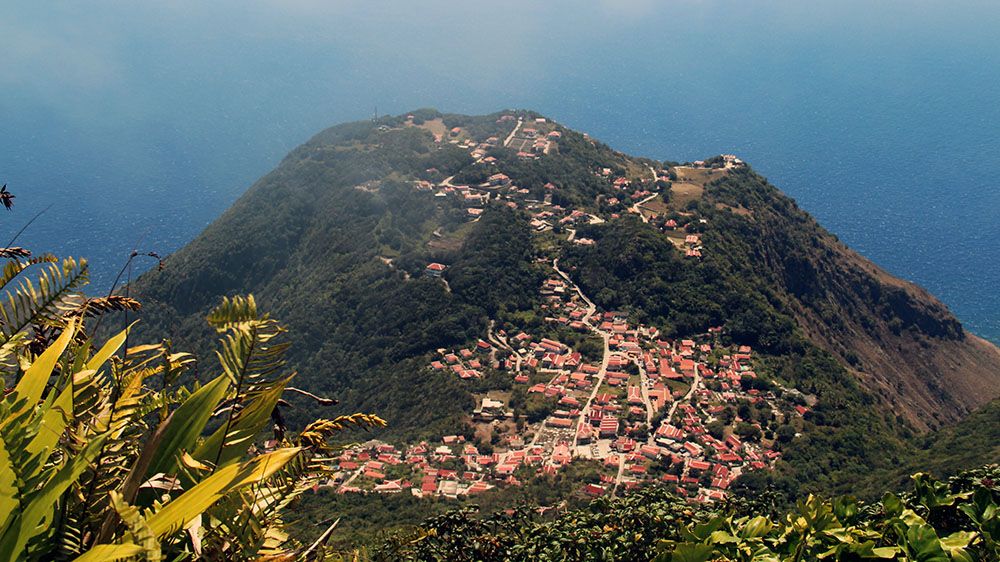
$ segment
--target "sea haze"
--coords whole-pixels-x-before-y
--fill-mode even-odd
[[[16,241],[21,246],[92,259],[94,292],[106,291],[132,248],[169,254],[191,239],[288,151],[320,129],[339,122],[427,106],[453,112],[486,113],[509,107],[532,108],[628,152],[663,159],[690,160],[726,152],[738,153],[850,245],[895,274],[921,284],[947,303],[971,330],[1000,343],[1000,133],[1000,39],[1000,6],[993,2],[830,2],[705,0],[596,2],[583,9],[575,2],[479,4],[467,2],[381,3],[296,0],[288,2],[174,2],[159,7],[106,2],[45,4],[12,3],[0,9],[0,87],[0,178],[17,195],[15,211],[2,217],[4,242],[38,211],[52,207]]]

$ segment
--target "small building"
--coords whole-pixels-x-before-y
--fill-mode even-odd
[[[430,263],[425,269],[425,275],[431,277],[441,277],[443,273],[447,268],[444,264],[436,263]]]

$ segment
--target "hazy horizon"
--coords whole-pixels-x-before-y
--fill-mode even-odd
[[[948,305],[971,330],[1000,342],[1000,219],[1000,191],[993,173],[1000,161],[1000,110],[995,101],[1000,79],[1000,5],[984,2],[850,2],[602,1],[583,8],[577,3],[387,2],[374,9],[370,3],[297,0],[288,2],[177,2],[155,6],[113,2],[8,5],[0,9],[0,30],[6,41],[0,60],[0,118],[2,122],[0,177],[17,196],[15,212],[6,214],[2,235],[12,235],[41,208],[53,207],[17,241],[35,250],[93,258],[95,290],[105,290],[133,246],[166,254],[184,245],[295,146],[329,125],[369,117],[374,109],[395,114],[430,105],[446,112],[487,113],[510,107],[534,109],[630,154],[685,161],[730,151],[740,155],[850,245],[895,274],[925,286]]]

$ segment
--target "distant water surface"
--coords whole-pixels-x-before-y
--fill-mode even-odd
[[[993,2],[834,2],[760,1],[597,2],[582,10],[575,2],[531,3],[388,2],[374,10],[368,2],[180,2],[162,6],[68,3],[40,6],[24,3],[0,8],[0,87],[0,178],[17,194],[15,213],[4,214],[0,237],[12,234],[39,209],[53,207],[17,241],[24,246],[92,259],[94,292],[106,290],[132,248],[171,253],[195,236],[288,151],[325,126],[344,121],[427,106],[455,112],[484,113],[507,107],[533,108],[629,153],[683,161],[731,151],[741,155],[844,241],[895,274],[921,284],[943,300],[971,330],[1000,343],[1000,103],[1000,6]]]

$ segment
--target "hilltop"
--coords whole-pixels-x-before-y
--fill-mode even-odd
[[[138,281],[132,291],[144,302],[140,334],[168,334],[209,361],[204,315],[225,295],[254,293],[263,308],[288,324],[297,386],[340,399],[340,409],[378,411],[390,424],[378,441],[346,452],[330,489],[416,493],[448,497],[495,492],[575,467],[581,486],[567,486],[571,492],[607,496],[656,480],[703,499],[717,499],[755,481],[738,475],[773,474],[812,489],[847,490],[865,476],[885,473],[915,453],[914,436],[955,423],[1000,394],[1000,350],[964,329],[945,306],[921,288],[893,277],[848,248],[738,157],[726,155],[685,163],[631,157],[528,110],[469,117],[422,109],[411,114],[330,127],[293,151],[196,239]],[[297,401],[293,418],[316,406]]]

